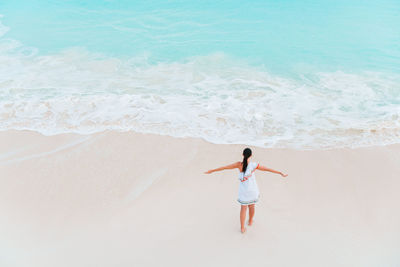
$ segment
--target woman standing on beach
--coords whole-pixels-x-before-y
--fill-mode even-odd
[[[249,218],[248,225],[251,226],[252,225],[255,212],[255,205],[258,201],[259,195],[259,190],[255,178],[255,170],[267,171],[279,174],[283,177],[287,177],[287,174],[267,168],[257,163],[248,161],[252,155],[252,152],[250,148],[246,148],[243,152],[243,162],[238,162],[225,166],[207,171],[206,174],[210,174],[214,172],[229,169],[240,169],[239,177],[240,183],[239,188],[238,201],[241,205],[240,217],[241,229],[242,234],[246,231],[245,222],[247,210],[247,207],[249,207]]]

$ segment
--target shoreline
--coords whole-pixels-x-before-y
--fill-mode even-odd
[[[164,264],[205,266],[250,265],[292,266],[296,264],[314,266],[395,266],[399,264],[400,216],[396,211],[398,203],[400,144],[361,148],[340,148],[328,150],[302,150],[252,147],[254,160],[269,167],[290,174],[287,178],[264,172],[255,173],[262,197],[256,207],[255,224],[242,236],[239,225],[239,206],[236,202],[238,181],[236,170],[204,175],[203,171],[240,160],[244,145],[216,145],[198,138],[179,138],[161,135],[108,131],[90,135],[66,134],[47,136],[28,131],[2,131],[0,135],[0,233],[3,237],[0,244],[6,255],[2,260],[6,266],[116,266],[159,266]]]
[[[309,148],[304,147],[300,148],[292,147],[265,147],[253,144],[237,143],[217,143],[210,141],[203,137],[181,136],[175,136],[166,134],[158,133],[154,133],[140,132],[132,130],[103,130],[98,132],[88,133],[81,133],[73,132],[67,133],[45,134],[39,131],[34,130],[20,129],[12,129],[8,130],[0,130],[0,135],[3,133],[29,133],[33,135],[37,135],[45,137],[70,136],[80,136],[84,137],[101,135],[111,133],[121,134],[144,135],[158,137],[165,137],[174,139],[179,140],[191,139],[204,142],[211,145],[226,146],[234,146],[251,147],[261,149],[283,150],[296,151],[323,151],[344,150],[348,149],[349,150],[376,148],[394,146],[400,146],[400,142],[396,143],[378,144],[357,146],[353,147],[348,146],[330,147],[307,147]]]

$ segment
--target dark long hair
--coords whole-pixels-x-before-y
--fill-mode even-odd
[[[243,155],[244,159],[243,157],[242,167],[243,173],[245,173],[248,165],[248,159],[252,154],[252,152],[250,148],[245,148],[243,152]]]

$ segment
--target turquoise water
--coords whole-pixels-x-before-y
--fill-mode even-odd
[[[23,44],[37,48],[42,54],[58,52],[68,48],[77,46],[109,56],[128,57],[147,55],[151,63],[184,60],[189,57],[212,54],[218,52],[243,59],[254,64],[264,65],[271,70],[299,72],[303,64],[319,70],[379,70],[400,71],[399,61],[400,57],[400,3],[395,1],[237,1],[36,1],[4,1],[0,5],[4,18],[2,23],[11,28],[8,37],[21,41]]]
[[[64,132],[91,133],[107,129],[126,130],[182,136],[200,137],[216,143],[243,143],[269,147],[286,147],[309,148],[374,145],[398,142],[400,135],[400,2],[396,1],[127,1],[21,1],[0,1],[0,65],[0,129],[32,129],[48,134]]]

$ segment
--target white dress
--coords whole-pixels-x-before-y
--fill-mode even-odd
[[[239,173],[239,177],[240,185],[239,183],[238,202],[242,205],[246,205],[253,204],[257,202],[259,198],[259,190],[256,182],[255,175],[255,170],[258,168],[259,164],[254,162],[250,162],[247,167],[246,170],[245,174],[242,172]]]

